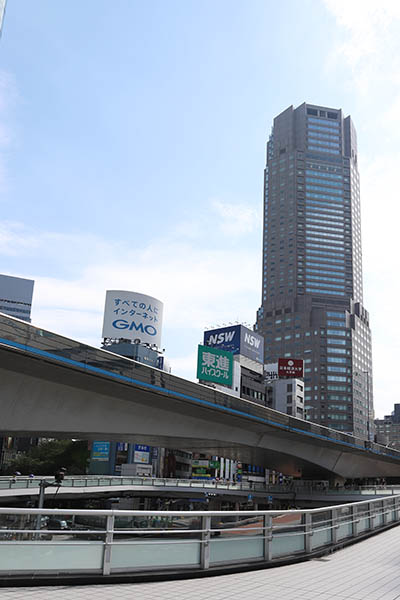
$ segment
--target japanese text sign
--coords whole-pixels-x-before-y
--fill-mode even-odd
[[[278,358],[278,378],[303,378],[303,359]]]
[[[198,350],[198,361],[197,376],[199,380],[213,382],[225,385],[231,387],[233,378],[233,357],[232,353],[220,349],[207,346],[199,345]]]
[[[138,340],[142,343],[155,344],[159,349],[161,346],[161,333],[162,325],[163,303],[155,298],[140,293],[125,291],[107,291],[105,306],[102,338]]]

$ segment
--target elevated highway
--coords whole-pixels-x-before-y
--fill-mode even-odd
[[[326,479],[335,476],[347,478],[400,476],[400,452],[380,446],[328,428],[291,417],[257,404],[172,375],[103,350],[96,349],[5,315],[0,314],[0,435],[139,441],[151,445],[172,447],[240,459],[244,462],[263,465],[297,476]]]

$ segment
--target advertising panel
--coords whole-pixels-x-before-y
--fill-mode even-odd
[[[264,341],[261,336],[242,325],[232,325],[234,326],[225,327],[204,332],[204,344],[216,348],[220,348],[235,354],[240,354],[258,362],[263,364]]]
[[[110,446],[110,442],[98,441],[94,441],[92,445],[92,452],[91,459],[98,461],[109,461]]]
[[[279,358],[278,361],[278,378],[303,378],[303,359]]]
[[[233,354],[224,350],[207,346],[198,345],[198,355],[197,378],[200,380],[213,382],[228,386],[232,386],[233,374]]]
[[[139,444],[135,444],[134,451],[134,458],[133,463],[149,464],[150,460],[150,447],[146,445]]]
[[[110,290],[106,292],[102,338],[138,340],[141,343],[147,343],[161,348],[162,314],[163,316],[163,303],[157,299],[147,295],[134,292]]]
[[[262,364],[264,361],[264,341],[263,337],[247,328],[241,325],[240,351],[240,355],[241,354]]]

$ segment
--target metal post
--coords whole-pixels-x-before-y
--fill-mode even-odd
[[[376,515],[375,514],[375,509],[376,503],[368,503],[369,521],[369,529],[372,530],[374,529]]]
[[[361,520],[357,518],[357,513],[358,515],[357,511],[356,513],[357,507],[353,505],[351,508],[352,521],[353,521],[352,525],[353,533],[352,531],[353,537],[357,537],[358,535],[358,524],[360,521]]]
[[[264,547],[264,559],[266,562],[270,562],[272,557],[272,538],[273,540],[272,531],[272,517],[269,515],[264,515],[263,520],[263,525]]]
[[[104,548],[103,559],[103,575],[109,575],[111,570],[111,556],[113,540],[114,526],[114,515],[110,515],[112,516],[107,516],[106,527],[106,532]]]
[[[305,535],[305,552],[309,554],[312,550],[312,537],[313,533],[312,528],[312,516],[310,513],[306,513],[305,516],[305,525],[304,529]]]
[[[48,485],[47,481],[43,480],[41,480],[39,484],[39,491],[38,508],[41,509],[44,507],[45,491],[45,490]],[[41,530],[42,515],[38,514],[36,520],[36,530]]]
[[[203,516],[201,519],[201,526],[202,530],[201,535],[200,560],[200,567],[203,569],[208,569],[210,561],[210,539],[211,531],[210,533],[211,525],[211,516]]]
[[[337,524],[338,518],[338,513],[337,509],[332,509],[331,514],[331,527],[332,525],[331,534],[331,540],[332,544],[336,544],[337,542],[337,536],[339,525]]]

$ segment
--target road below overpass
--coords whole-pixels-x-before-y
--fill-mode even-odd
[[[139,441],[150,445],[179,448],[237,459],[247,463],[263,465],[296,476],[325,479],[335,476],[347,478],[400,476],[400,453],[315,424],[309,423],[242,399],[180,378],[136,362],[32,326],[5,315],[0,315],[0,435]]]

